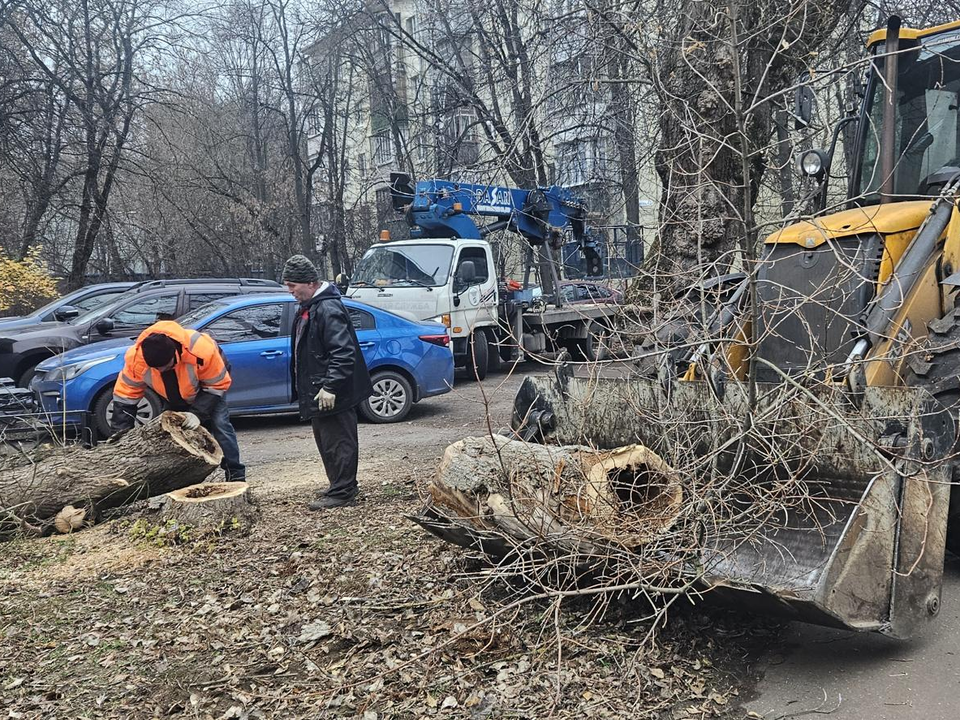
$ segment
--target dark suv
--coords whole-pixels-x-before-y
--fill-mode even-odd
[[[21,387],[27,387],[38,363],[47,358],[83,345],[114,338],[135,337],[148,326],[161,319],[174,319],[206,303],[226,297],[257,292],[278,292],[279,283],[256,278],[208,279],[143,281],[114,300],[79,316],[67,323],[49,323],[39,326],[7,331],[0,328],[0,377],[12,377]]]

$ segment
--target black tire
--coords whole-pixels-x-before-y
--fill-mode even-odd
[[[36,367],[39,363],[39,361],[22,371],[19,376],[16,384],[20,387],[28,388],[32,379],[36,376],[37,372]]]
[[[501,349],[497,341],[496,335],[493,330],[488,329],[483,332],[487,338],[488,374],[500,372],[502,366]]]
[[[468,375],[472,378],[482,381],[487,375],[489,367],[489,346],[486,334],[481,331],[475,331],[471,337],[468,347],[468,353],[466,366]]]
[[[93,426],[100,438],[108,438],[113,432],[110,422],[112,415],[113,393],[113,385],[104,389],[97,397],[92,408],[93,419],[92,420]],[[162,403],[159,397],[150,390],[146,390],[145,395],[138,405],[137,424],[142,424],[159,415],[162,409]]]
[[[611,355],[609,344],[609,338],[612,331],[608,328],[596,322],[590,322],[587,331],[587,337],[583,339],[566,341],[566,345],[574,359],[591,362],[610,359]]]
[[[375,393],[360,404],[359,409],[362,416],[367,420],[376,424],[399,422],[407,416],[413,403],[413,391],[410,383],[402,374],[389,370],[384,370],[373,373],[371,379]]]
[[[930,331],[921,352],[910,357],[907,361],[906,385],[916,387],[925,387],[939,404],[952,415],[956,430],[960,430],[960,345],[960,320],[953,316],[949,315],[944,318],[929,324]],[[956,484],[960,479],[960,463],[954,461],[952,471],[953,486],[951,486],[946,544],[948,550],[960,556],[960,491]],[[960,449],[960,438],[955,438],[954,453]]]

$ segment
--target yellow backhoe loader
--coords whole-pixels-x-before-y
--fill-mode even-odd
[[[786,227],[766,238],[755,270],[701,328],[702,338],[690,343],[653,377],[610,377],[563,372],[525,379],[514,404],[514,430],[538,441],[612,448],[641,442],[681,473],[695,505],[686,518],[701,524],[696,546],[683,551],[681,561],[700,589],[714,597],[816,623],[908,637],[938,614],[948,519],[960,524],[960,512],[949,510],[957,440],[960,393],[960,209],[960,21],[927,29],[902,28],[896,17],[869,39],[870,64],[856,134],[846,208]],[[812,150],[801,159],[804,171],[827,182],[831,154]],[[434,518],[433,531],[455,541],[459,532]]]

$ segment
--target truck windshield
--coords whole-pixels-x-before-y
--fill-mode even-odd
[[[920,197],[937,194],[939,188],[928,188],[928,181],[934,173],[948,166],[960,167],[960,124],[957,119],[960,102],[960,31],[952,30],[921,39],[921,45],[912,45],[910,40],[903,40],[898,60],[894,192],[900,198]],[[860,143],[861,152],[859,182],[853,189],[862,203],[878,202],[882,180],[880,152],[885,88],[883,76],[884,58],[878,57],[874,64]],[[883,54],[882,44],[876,51],[878,56]]]
[[[376,246],[367,251],[358,264],[353,282],[354,285],[373,285],[382,286],[407,284],[425,286],[441,286],[446,284],[450,269],[454,249],[448,245],[423,244],[415,245],[390,246],[386,245]]]

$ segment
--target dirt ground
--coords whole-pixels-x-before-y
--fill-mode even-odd
[[[495,580],[488,564],[427,534],[406,517],[422,507],[418,492],[432,475],[447,444],[508,425],[513,399],[523,375],[490,376],[481,386],[461,379],[453,393],[418,404],[403,424],[360,424],[362,501],[350,508],[311,514],[305,506],[325,482],[309,427],[291,418],[246,418],[235,423],[261,517],[251,533],[172,545],[121,518],[69,536],[4,543],[0,550],[0,713],[9,718],[179,717],[198,718],[540,718],[609,717],[667,718],[742,717],[743,688],[753,683],[750,658],[780,630],[774,625],[720,611],[686,607],[671,608],[665,627],[652,629],[641,608],[619,601],[598,618],[585,603],[532,600],[525,588],[509,587]]]

